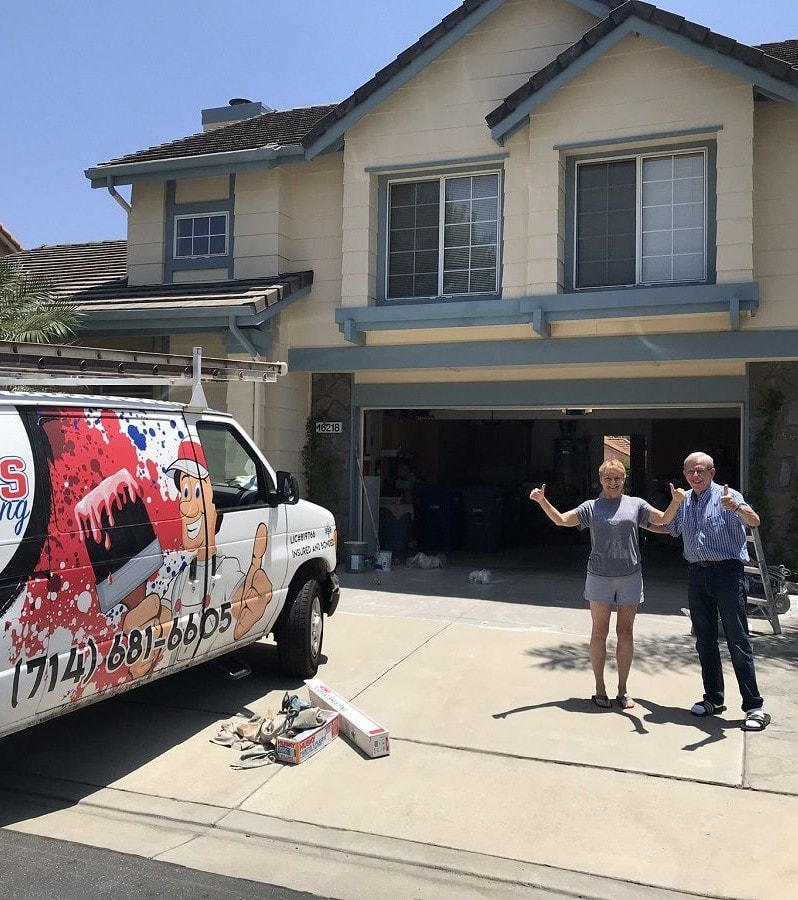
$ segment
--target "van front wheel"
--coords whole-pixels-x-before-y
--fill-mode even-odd
[[[275,632],[279,664],[284,674],[303,678],[315,677],[318,669],[322,647],[324,626],[322,608],[322,594],[320,585],[316,580],[311,578],[304,583],[293,598],[290,593],[288,599],[288,607],[283,614]]]

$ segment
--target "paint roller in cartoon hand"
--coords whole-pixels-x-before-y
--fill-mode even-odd
[[[147,580],[160,569],[163,561],[162,549],[152,526],[143,498],[142,488],[127,469],[123,469],[100,482],[75,505],[75,515],[96,579],[96,595],[102,612],[107,615],[120,603],[125,609],[122,622],[123,633],[130,634],[133,630],[152,626],[155,640],[165,635],[164,629],[170,617],[162,609],[160,596],[146,591]],[[158,652],[129,666],[131,676],[138,677],[150,671],[163,654]]]

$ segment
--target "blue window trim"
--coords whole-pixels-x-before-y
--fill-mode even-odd
[[[340,330],[349,343],[364,345],[366,333],[374,331],[470,327],[529,324],[534,332],[543,337],[551,337],[551,322],[624,318],[646,316],[667,316],[706,313],[722,313],[729,316],[729,326],[734,331],[740,330],[743,313],[754,313],[759,307],[759,284],[755,282],[713,284],[665,285],[638,288],[580,291],[569,294],[531,295],[512,299],[472,298],[455,300],[444,303],[391,303],[368,307],[342,307],[335,310],[335,318]]]
[[[655,289],[666,286],[716,283],[717,207],[717,142],[714,138],[702,141],[627,148],[597,153],[587,152],[568,156],[566,162],[565,243],[563,284],[565,293],[583,293],[631,290]],[[704,149],[706,153],[706,195],[707,199],[706,216],[706,280],[698,282],[675,282],[664,285],[648,285],[638,284],[627,287],[614,286],[593,288],[577,288],[574,284],[576,193],[576,178],[577,164],[588,161],[633,159],[642,156],[686,152]]]
[[[229,196],[224,200],[176,203],[176,181],[166,181],[166,205],[164,247],[164,283],[173,283],[175,271],[227,269],[227,279],[233,279],[234,257],[234,218],[235,174],[230,174],[229,179]],[[197,258],[175,258],[174,251],[175,219],[179,216],[194,216],[211,215],[217,213],[226,213],[228,222],[227,253],[220,255]]]
[[[502,289],[504,194],[505,179],[504,175],[503,156],[493,155],[488,159],[463,166],[458,164],[419,166],[398,169],[378,176],[378,239],[376,305],[409,305],[447,303],[480,300],[500,297]],[[497,292],[435,296],[427,298],[386,298],[388,242],[388,187],[391,182],[429,180],[476,174],[497,174],[499,180],[498,199],[497,270]]]

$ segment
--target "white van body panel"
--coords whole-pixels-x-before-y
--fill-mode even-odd
[[[278,474],[231,416],[187,409],[179,404],[116,398],[0,392],[0,736],[230,651],[272,633],[303,584],[312,579],[319,583],[327,615],[337,604],[335,520],[329,511],[278,492]]]

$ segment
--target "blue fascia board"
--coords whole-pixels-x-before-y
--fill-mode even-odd
[[[285,145],[278,147],[261,147],[244,150],[159,160],[149,160],[136,163],[103,166],[86,169],[84,174],[91,182],[92,188],[103,188],[110,185],[131,184],[143,181],[160,181],[175,178],[185,178],[204,177],[254,169],[264,169],[291,162],[305,162],[304,149],[298,145]]]
[[[332,144],[344,137],[345,133],[367,114],[374,109],[446,51],[503,4],[504,0],[487,0],[482,3],[453,28],[416,57],[413,61],[403,68],[324,132],[321,136],[306,149],[307,160],[311,160],[328,148]]]
[[[335,318],[340,330],[350,342],[363,343],[363,333],[375,331],[510,325],[531,323],[538,333],[546,331],[550,322],[660,315],[728,312],[732,320],[742,311],[755,311],[759,304],[759,284],[755,282],[703,284],[576,292],[565,294],[533,295],[511,299],[432,301],[421,303],[340,308],[335,311]]]
[[[455,342],[406,345],[299,348],[288,351],[291,371],[324,372],[398,371],[421,369],[471,368],[560,365],[672,362],[703,360],[794,360],[798,354],[798,330],[757,330],[748,329],[723,332],[704,332],[575,338]]]
[[[597,59],[610,50],[623,38],[633,33],[643,35],[741,79],[781,100],[798,103],[798,86],[791,85],[733,58],[653,23],[632,15],[606,35],[564,70],[535,92],[492,128],[491,133],[494,140],[501,144],[521,127],[532,113]]]
[[[739,406],[747,403],[749,391],[748,379],[744,376],[720,376],[709,378],[704,377],[628,379],[593,379],[529,381],[435,383],[422,382],[406,384],[385,383],[357,384],[353,386],[352,403],[361,408],[483,408],[488,409],[533,407],[544,408],[580,407],[590,406],[595,409],[632,405],[646,408],[694,403],[697,396],[703,404],[718,406]]]

